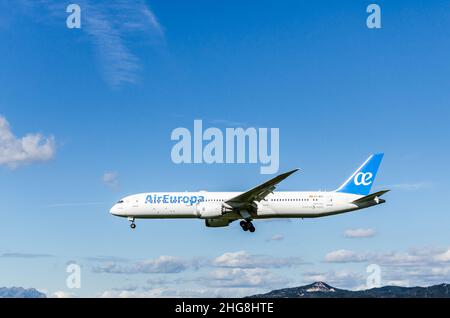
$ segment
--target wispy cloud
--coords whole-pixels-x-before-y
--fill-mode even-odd
[[[151,288],[137,288],[133,290],[126,289],[114,289],[105,291],[98,296],[102,298],[169,298],[167,297],[176,298],[219,298],[224,297],[233,298],[247,296],[261,292],[261,288],[243,288],[231,287],[227,288],[221,287],[210,287],[200,286],[200,287],[180,289],[182,288],[169,288],[165,287]]]
[[[4,165],[11,168],[15,168],[21,165],[29,164],[33,162],[47,161],[53,158],[55,153],[55,141],[53,136],[45,137],[38,133],[31,133],[21,137],[17,137],[13,134],[9,123],[4,116],[0,116],[0,165]]]
[[[348,229],[344,232],[344,236],[348,238],[367,238],[375,236],[376,234],[375,230],[369,228],[367,229],[363,229],[359,228],[361,229]]]
[[[112,262],[97,266],[92,269],[96,273],[124,274],[155,273],[163,273],[168,274],[179,273],[185,271],[191,267],[191,262],[187,260],[172,256],[160,256],[160,258],[141,261],[134,264],[125,266],[117,264],[116,262]]]
[[[53,257],[52,255],[48,254],[44,254],[26,253],[5,253],[0,255],[0,258],[16,258],[29,259],[44,258],[48,258]]]
[[[426,189],[432,188],[433,184],[432,182],[428,181],[420,181],[416,182],[412,182],[398,183],[389,185],[385,185],[378,188],[398,189],[396,190],[412,191]]]
[[[108,187],[113,190],[117,190],[119,186],[118,173],[114,171],[108,171],[104,173],[102,177],[102,182]]]
[[[210,272],[203,280],[205,285],[212,287],[241,287],[245,288],[252,287],[265,287],[286,286],[289,281],[285,278],[274,274],[269,270],[262,268],[220,268]]]
[[[67,203],[54,203],[46,205],[45,208],[56,208],[75,207],[91,206],[100,205],[108,205],[112,203],[110,202],[69,202]]]
[[[334,251],[327,253],[325,257],[325,262],[332,263],[348,263],[359,262],[363,262],[367,261],[367,259],[366,255],[360,254],[354,251],[342,249]]]
[[[212,263],[214,266],[223,267],[250,268],[276,268],[289,267],[291,266],[305,264],[305,262],[301,258],[297,257],[276,257],[264,255],[254,255],[249,253],[245,251],[240,251],[236,252],[228,252],[221,255],[213,260]]]
[[[144,260],[125,265],[112,259],[100,259],[103,263],[93,267],[94,273],[125,274],[149,274],[153,273],[166,274],[174,274],[184,272],[188,270],[198,270],[202,268],[231,269],[249,270],[260,269],[271,269],[286,268],[306,264],[300,257],[277,257],[251,254],[245,251],[239,251],[237,252],[227,252],[213,259],[195,258],[183,258],[172,256],[163,256],[153,259]],[[250,271],[241,271],[240,274],[249,273],[257,273]]]
[[[85,23],[83,29],[92,38],[98,53],[102,66],[105,78],[112,86],[117,86],[128,83],[136,83],[139,79],[139,71],[141,67],[141,63],[139,59],[127,43],[127,38],[139,35],[152,41],[153,46],[157,40],[164,40],[164,32],[155,14],[145,2],[146,1],[121,1],[109,2],[106,4],[86,2],[82,6],[83,14]]]
[[[328,253],[325,257],[325,262],[344,264],[357,263],[376,264],[380,266],[382,273],[383,281],[383,285],[389,284],[394,284],[408,285],[412,284],[425,286],[448,281],[450,273],[450,248],[431,248],[420,248],[410,249],[406,251],[380,252],[358,252],[350,250],[338,250]]]
[[[231,296],[236,297],[248,295],[280,287],[285,287],[291,282],[288,278],[278,275],[274,270],[282,268],[288,268],[306,264],[299,257],[279,257],[251,254],[246,251],[224,253],[215,258],[210,259],[202,258],[181,258],[173,256],[161,256],[156,258],[124,265],[116,262],[106,262],[93,268],[94,273],[123,274],[169,274],[164,276],[154,275],[146,281],[151,288],[139,286],[126,287],[105,292],[102,297],[165,297],[173,296],[178,297],[182,296],[189,297],[222,297]],[[202,274],[195,277],[187,275],[187,270],[195,270]],[[181,286],[190,285],[194,287],[186,289]],[[179,288],[172,288],[175,284]]]
[[[120,263],[121,262],[128,262],[129,260],[129,259],[121,257],[115,256],[111,256],[105,255],[107,256],[100,255],[98,256],[91,256],[83,258],[89,261],[103,263],[107,263],[116,262]]]
[[[75,294],[64,291],[57,291],[51,295],[55,298],[72,298],[76,297]]]
[[[138,82],[140,77],[141,61],[131,47],[132,42],[149,45],[150,47],[159,46],[165,42],[164,30],[150,6],[143,0],[127,1],[123,0],[103,2],[99,2],[88,0],[78,0],[76,3],[81,7],[81,31],[88,35],[96,50],[98,59],[100,63],[104,78],[111,86],[116,87],[126,84],[133,84]],[[25,12],[34,16],[37,21],[49,23],[43,16],[43,9],[46,8],[51,21],[61,23],[61,19],[65,19],[68,15],[65,10],[68,3],[62,3],[56,0],[21,0],[20,3]]]
[[[280,234],[275,234],[277,235],[274,235],[266,240],[269,242],[272,241],[280,241],[284,240],[284,236]]]

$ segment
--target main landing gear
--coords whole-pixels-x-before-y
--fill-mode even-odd
[[[252,233],[256,230],[251,221],[243,220],[240,223],[240,225],[244,231],[248,231]]]

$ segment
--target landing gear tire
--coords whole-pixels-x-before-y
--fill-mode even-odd
[[[240,222],[240,225],[244,231],[250,231],[251,233],[255,232],[255,228],[251,222],[249,221],[244,221],[244,220]]]
[[[131,216],[129,216],[128,219],[128,221],[132,222],[131,223],[130,225],[131,229],[135,229],[136,227],[135,223],[133,222],[135,222],[135,218]]]

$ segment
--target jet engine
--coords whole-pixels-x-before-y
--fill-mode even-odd
[[[206,219],[205,220],[205,225],[208,227],[225,227],[229,225],[231,223],[230,220],[222,218],[208,218]]]
[[[197,205],[197,214],[199,218],[206,219],[214,218],[222,216],[225,212],[230,211],[233,209],[226,204],[221,202],[202,202]]]

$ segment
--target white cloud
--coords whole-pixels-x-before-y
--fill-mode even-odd
[[[415,265],[428,263],[428,255],[421,255],[420,253],[413,251],[408,251],[406,252],[397,252],[379,253],[371,255],[370,258],[374,263],[382,264],[386,266],[415,266]]]
[[[370,229],[349,229],[344,232],[345,237],[350,238],[367,238],[375,236],[376,232],[372,229],[368,228]]]
[[[58,291],[53,294],[54,299],[55,298],[74,298],[75,296],[74,294],[63,291]]]
[[[377,253],[359,252],[342,249],[330,252],[325,257],[325,262],[334,263],[346,263],[369,262],[386,266],[406,266],[429,265],[445,261],[449,255],[441,249],[422,248],[420,249],[411,249],[404,252],[400,251]]]
[[[325,256],[325,261],[331,263],[341,263],[358,262],[362,262],[366,261],[366,260],[365,256],[353,251],[342,249],[340,250],[332,251]]]
[[[156,259],[138,262],[124,266],[106,262],[97,268],[96,272],[133,274],[138,273],[151,273],[162,274],[183,273],[180,275],[156,275],[146,278],[147,286],[135,286],[106,291],[100,296],[105,297],[238,297],[266,292],[270,290],[292,286],[292,278],[281,276],[273,269],[288,267],[294,264],[304,264],[297,258],[279,258],[263,255],[253,255],[245,251],[225,253],[211,260],[206,259],[202,262],[191,259],[182,259],[171,256],[162,256]],[[377,263],[381,268],[382,285],[410,286],[415,285],[430,285],[447,281],[450,274],[450,265],[447,261],[448,249],[419,248],[406,251],[386,252],[359,252],[343,249],[330,252],[325,257],[325,262],[342,264],[349,263]],[[366,285],[367,274],[365,270],[365,265],[358,265],[359,270],[355,272],[347,269],[303,273],[302,281],[306,284],[318,281],[322,281],[338,288],[343,288],[355,290],[367,289]],[[200,266],[202,275],[198,276],[187,275],[186,270],[195,269]],[[204,268],[212,269],[204,272]]]
[[[93,267],[93,271],[97,273],[132,274],[141,273],[179,273],[189,269],[196,270],[202,267],[235,268],[279,268],[288,267],[305,264],[299,257],[275,257],[260,255],[252,255],[245,251],[224,253],[212,260],[197,258],[186,259],[173,256],[161,256],[155,259],[144,260],[130,264],[125,264],[118,262],[105,260],[100,264]]]
[[[99,297],[106,298],[169,298],[167,297],[176,298],[182,297],[183,298],[220,298],[225,297],[230,298],[243,297],[261,292],[261,289],[255,288],[226,288],[197,287],[193,288],[179,288],[175,289],[171,288],[153,288],[149,289],[143,288],[139,288],[135,290],[128,290],[126,289],[122,290],[118,289],[106,291],[99,295]]]
[[[123,257],[106,255],[99,255],[97,256],[91,256],[85,257],[86,260],[94,262],[105,263],[105,262],[108,263],[114,262],[121,263],[127,262],[130,260],[128,259]]]
[[[445,252],[437,254],[434,259],[440,262],[450,262],[450,249],[447,249]]]
[[[53,158],[55,153],[55,141],[53,136],[45,137],[40,134],[28,134],[22,137],[17,137],[12,133],[10,125],[4,116],[0,116],[0,165],[4,165],[11,168],[15,168],[21,165],[29,164],[33,162],[43,161],[47,161]]]
[[[119,264],[115,262],[105,262],[93,268],[94,272],[99,273],[128,274],[141,274],[150,273],[163,274],[182,273],[190,269],[194,270],[210,268],[211,270],[196,277],[186,275],[180,276],[153,276],[146,280],[152,288],[146,289],[136,286],[132,289],[128,288],[106,291],[100,296],[107,297],[238,297],[254,294],[280,287],[284,287],[288,284],[289,280],[272,272],[269,268],[279,268],[292,266],[296,264],[303,264],[299,258],[279,258],[260,255],[252,255],[244,251],[225,253],[212,260],[199,258],[183,259],[171,256],[162,256],[156,259],[137,262],[133,264]],[[194,288],[184,288],[193,284]],[[177,285],[177,290],[170,286]]]
[[[398,266],[381,267],[382,271],[383,285],[413,286],[427,286],[445,283],[447,283],[450,275],[450,266],[445,264],[437,264],[433,265],[421,264],[422,265],[404,267]]]
[[[413,191],[417,190],[428,189],[432,187],[433,186],[432,182],[428,181],[416,181],[418,182],[414,182],[400,183],[383,186],[383,188],[394,189],[408,191]]]
[[[99,297],[102,298],[151,298],[164,297],[163,295],[164,289],[162,289],[156,288],[158,289],[154,289],[146,291],[126,290],[111,290],[103,292]]]
[[[269,241],[280,241],[284,240],[284,236],[280,234],[275,234],[277,235],[274,235],[268,239],[266,240]]]
[[[386,286],[394,286],[405,287],[409,287],[410,285],[409,280],[401,280],[397,279],[399,280],[390,280],[383,282],[383,285]]]
[[[359,263],[364,262],[368,264],[371,263],[379,265],[381,269],[382,285],[414,286],[413,285],[427,286],[447,282],[450,275],[450,249],[429,248],[417,248],[404,251],[383,252],[371,253],[346,250],[339,250],[328,253],[325,257],[325,261],[329,263]],[[324,280],[328,277],[316,277]]]
[[[160,256],[160,258],[141,261],[131,265],[119,265],[118,263],[112,262],[100,265],[93,268],[93,271],[97,273],[129,274],[148,273],[178,273],[182,272],[186,270],[191,266],[193,266],[192,263],[186,260],[171,256]]]
[[[300,258],[296,257],[277,257],[258,255],[252,255],[245,251],[239,251],[237,252],[228,252],[218,257],[213,260],[212,264],[219,267],[229,267],[252,268],[274,268],[287,267],[304,263]]]
[[[256,287],[273,288],[277,286],[284,286],[288,283],[287,279],[275,275],[269,270],[261,268],[221,268],[210,272],[204,281],[208,286],[219,287],[243,287],[241,288]]]
[[[104,173],[102,177],[102,182],[107,186],[112,189],[117,189],[119,185],[118,174],[117,172],[113,171],[108,171]]]

